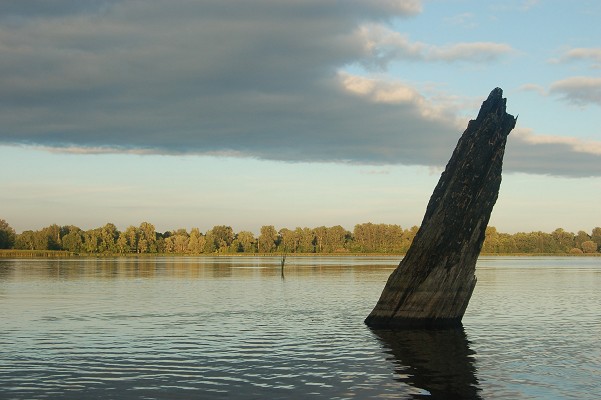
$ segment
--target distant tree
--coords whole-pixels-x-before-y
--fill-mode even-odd
[[[223,253],[230,251],[234,238],[234,234],[233,230],[230,226],[220,225],[219,226],[215,226],[211,229],[212,237],[216,251]]]
[[[166,247],[165,238],[159,233],[157,233],[156,238],[156,252],[161,254],[167,252],[165,251]]]
[[[583,243],[591,240],[591,236],[590,236],[585,232],[581,230],[582,231],[578,231],[574,240],[575,242],[575,246],[573,247],[582,248]]]
[[[126,240],[128,251],[133,252],[138,252],[138,243],[140,236],[138,229],[134,226],[129,226],[124,233]]]
[[[262,226],[260,230],[260,234],[258,240],[258,251],[261,253],[269,253],[275,251],[277,244],[278,239],[278,235],[273,225],[267,226]]]
[[[517,245],[513,236],[509,234],[505,233],[500,233],[499,236],[499,253],[501,253],[508,254],[517,252]]]
[[[114,224],[108,223],[100,229],[100,235],[99,252],[104,252],[113,253],[117,251],[117,245],[116,243],[119,237],[119,232]]]
[[[597,244],[598,248],[601,248],[601,227],[595,227],[592,231],[591,236],[591,240],[595,242]]]
[[[315,243],[316,241],[314,231],[313,229],[306,227],[302,228],[298,227],[295,230],[295,234],[298,238],[298,252],[303,253],[315,253]]]
[[[149,249],[148,241],[143,237],[138,240],[138,248],[137,246],[138,253],[148,253],[150,252]]]
[[[155,253],[158,251],[157,244],[157,234],[154,225],[150,223],[146,222],[142,222],[138,229],[139,238],[138,243],[138,253]]]
[[[551,234],[552,238],[553,237],[559,252],[567,252],[571,249],[575,247],[574,234],[570,232],[566,232],[563,228],[556,228]]]
[[[582,243],[581,247],[583,252],[586,253],[594,253],[597,251],[598,245],[594,241],[590,240]]]
[[[235,247],[237,252],[250,253],[256,253],[256,240],[253,233],[248,231],[240,231],[236,236],[235,243],[236,243]]]
[[[203,237],[198,228],[192,228],[189,237],[188,244],[187,248],[189,253],[194,254],[198,254],[202,253],[203,249]]]
[[[373,252],[375,247],[374,228],[372,222],[367,222],[369,223],[364,223],[355,225],[353,232],[354,243],[355,245],[355,249],[361,252]]]
[[[216,240],[216,238],[212,230],[210,230],[206,232],[205,237],[205,241],[204,246],[203,253],[209,253],[207,254],[213,253],[217,251]]]
[[[64,233],[62,240],[62,248],[65,250],[77,253],[83,251],[84,236],[84,232],[79,228],[75,226],[65,226],[61,229]]]
[[[61,250],[61,228],[57,225],[52,225],[37,231],[25,231],[21,234],[16,236],[15,245],[14,247],[19,249],[42,250]]]
[[[409,229],[404,230],[403,232],[401,249],[400,250],[402,253],[407,252],[407,251],[411,245],[419,229],[419,227],[414,225]]]
[[[318,227],[313,229],[315,244],[315,252],[320,253],[324,252],[324,247],[326,240],[328,228],[324,226],[320,226]]]
[[[174,242],[174,252],[176,253],[183,254],[188,252],[190,239],[187,233],[183,234],[179,233],[172,237]]]
[[[365,252],[399,252],[404,250],[408,245],[413,239],[411,232],[406,234],[399,225],[381,224],[374,224],[370,222],[356,225],[353,232],[353,236],[355,240],[355,246],[358,251]],[[404,242],[404,236],[408,236],[406,242]]]
[[[499,249],[500,241],[499,234],[496,228],[492,226],[488,226],[485,231],[485,239],[481,250],[483,254],[484,253],[494,254],[499,253]]]
[[[9,249],[15,247],[16,236],[16,232],[4,219],[0,219],[0,249]]]
[[[116,242],[116,246],[117,250],[118,253],[123,254],[131,252],[131,249],[128,243],[127,236],[126,232],[120,232],[119,236]]]
[[[382,224],[382,229],[384,236],[382,241],[382,245],[379,251],[388,252],[402,252],[402,241],[404,234],[404,232],[401,226],[396,224]]]
[[[44,228],[40,231],[36,232],[36,235],[38,243],[36,249],[41,250],[61,250],[61,227],[56,224],[53,224],[49,226]]]
[[[84,239],[83,248],[85,252],[90,253],[96,253],[100,252],[100,246],[102,239],[102,233],[101,228],[97,228],[88,230],[84,234]]]
[[[15,243],[14,247],[17,249],[32,250],[34,250],[34,232],[30,230],[26,230],[28,231],[24,231],[16,236]]]
[[[287,228],[282,228],[278,233],[280,240],[280,247],[279,251],[284,251],[290,253],[294,253],[298,251],[298,247],[299,239],[296,234],[296,232],[291,230]]]
[[[324,251],[329,252],[335,252],[348,251],[347,245],[351,239],[351,233],[339,225],[337,225],[327,229],[324,246]]]

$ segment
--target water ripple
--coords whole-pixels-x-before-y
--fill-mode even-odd
[[[393,332],[372,332],[361,323],[372,307],[397,260],[389,258],[292,259],[285,280],[280,279],[277,257],[262,265],[263,259],[147,259],[85,260],[82,266],[73,260],[57,263],[11,259],[0,279],[3,327],[0,332],[0,398],[15,399],[53,398],[102,399],[254,398],[402,399],[453,393],[462,398],[594,398],[600,389],[601,361],[598,309],[601,265],[588,262],[573,270],[554,261],[549,269],[529,265],[545,261],[516,259],[516,265],[498,266],[486,260],[478,271],[478,285],[464,321],[464,330],[457,333]]]

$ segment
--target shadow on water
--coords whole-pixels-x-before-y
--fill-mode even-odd
[[[430,393],[413,394],[412,398],[419,399],[423,398],[460,399],[480,399],[478,382],[473,357],[475,353],[470,347],[463,328],[443,330],[373,330],[374,334],[383,342],[386,352],[392,355],[393,361],[397,366],[394,371],[398,375],[397,380]]]

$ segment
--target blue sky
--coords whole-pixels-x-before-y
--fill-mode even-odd
[[[249,0],[241,3],[224,0],[155,2],[131,0],[27,1],[0,2],[0,215],[19,232],[55,223],[88,229],[113,222],[121,229],[149,220],[159,230],[198,227],[203,231],[222,224],[257,233],[261,225],[292,228],[341,225],[348,229],[363,221],[394,223],[406,227],[419,225],[431,193],[461,133],[494,86],[503,88],[510,114],[519,115],[517,127],[510,135],[506,151],[503,182],[490,224],[505,232],[563,229],[590,231],[601,224],[601,113],[601,3],[594,1],[385,1]]]

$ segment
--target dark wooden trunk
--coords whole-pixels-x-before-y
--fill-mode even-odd
[[[485,230],[498,195],[501,179],[502,163],[507,136],[514,127],[517,119],[506,113],[506,101],[500,88],[495,88],[483,103],[476,120],[471,120],[459,141],[431,197],[420,228],[406,255],[389,278],[377,304],[365,321],[368,326],[376,328],[450,327],[460,325],[476,283],[475,267],[485,236]]]

